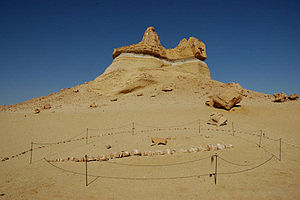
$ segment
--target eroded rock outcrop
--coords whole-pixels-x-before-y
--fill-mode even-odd
[[[151,94],[155,88],[162,87],[171,83],[176,83],[178,81],[178,77],[183,77],[187,80],[199,79],[200,80],[211,80],[210,72],[208,67],[204,61],[206,58],[206,48],[204,43],[194,37],[190,37],[188,40],[183,39],[175,49],[166,49],[162,46],[158,36],[153,27],[149,27],[145,32],[142,41],[137,44],[114,49],[113,54],[114,59],[111,65],[107,68],[103,74],[99,76],[89,85],[91,90],[109,96],[114,96],[131,93],[139,93],[149,91]]]
[[[283,92],[279,93],[274,93],[273,95],[275,99],[274,98],[274,102],[285,102],[287,99],[287,95]]]
[[[299,96],[298,94],[291,94],[293,95],[289,95],[288,98],[290,100],[296,100],[300,97]]]
[[[203,61],[207,58],[205,44],[196,38],[190,37],[187,41],[185,38],[181,40],[177,47],[173,49],[166,49],[162,46],[158,36],[155,31],[154,27],[149,27],[145,32],[142,41],[137,44],[134,44],[129,46],[125,46],[120,48],[114,49],[113,54],[114,59],[122,53],[129,53],[142,54],[151,55],[156,57],[165,59],[170,60],[174,60],[192,58],[196,58]]]

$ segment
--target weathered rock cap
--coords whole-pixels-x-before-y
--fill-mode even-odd
[[[187,41],[185,38],[181,40],[177,47],[173,49],[166,49],[162,46],[158,36],[155,31],[154,27],[148,27],[144,34],[142,41],[136,44],[131,45],[118,48],[113,50],[113,58],[117,57],[122,53],[126,53],[145,54],[169,60],[178,60],[192,58],[196,58],[203,61],[207,58],[206,49],[206,45],[195,37],[190,37]]]

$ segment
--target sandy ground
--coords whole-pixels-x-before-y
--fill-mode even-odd
[[[274,103],[268,100],[244,101],[233,111],[218,110],[228,118],[228,124],[220,128],[206,124],[210,114],[218,109],[204,106],[204,100],[195,94],[191,96],[180,96],[165,94],[151,98],[147,96],[138,97],[134,96],[122,97],[115,102],[106,101],[99,107],[92,109],[86,105],[78,106],[71,106],[65,105],[35,114],[31,110],[9,111],[4,111],[0,113],[1,158],[7,157],[11,159],[0,163],[0,194],[4,194],[0,199],[203,199],[300,199],[300,149],[286,144],[291,143],[300,146],[300,101],[282,103]],[[45,161],[44,156],[48,159],[65,158],[69,156],[82,157],[86,154],[95,156],[116,151],[138,149],[142,151],[172,148],[187,148],[200,145],[205,146],[210,143],[233,144],[234,148],[215,151],[209,151],[190,153],[178,153],[170,155],[131,157],[101,162],[88,162],[88,173],[91,175],[113,177],[115,178],[88,177],[89,186],[85,187],[85,176],[66,172],[54,167]],[[30,157],[30,151],[12,159],[11,156],[30,149],[30,142],[44,142],[48,143],[67,140],[81,133],[77,138],[85,137],[85,128],[89,128],[89,135],[100,135],[100,137],[90,138],[87,145],[85,140],[81,140],[47,146],[33,151],[33,163],[29,165]],[[55,162],[54,165],[74,172],[85,173],[85,164],[81,162]],[[218,158],[218,173],[216,186],[213,178],[206,175],[215,171],[215,163],[211,163],[210,156],[216,154],[227,160],[244,166],[233,165]],[[166,146],[151,146],[151,136],[171,137]],[[279,160],[279,141],[271,141],[265,137],[270,137],[275,139],[282,138],[282,161]],[[263,148],[258,148],[260,137],[251,134],[260,134],[261,128],[265,135],[262,139],[261,144]],[[227,174],[221,173],[243,171],[264,164],[252,170],[239,173]],[[124,130],[124,133],[102,136],[102,133],[113,133]],[[110,130],[91,130],[124,126],[122,128]],[[170,128],[159,130],[155,129],[156,126],[170,126]],[[120,177],[131,178],[147,178],[142,180],[120,179]],[[132,135],[132,122],[135,122],[135,134]],[[232,136],[232,123],[234,121],[235,136]],[[180,129],[176,130],[171,127],[183,124]],[[110,144],[112,148],[106,149],[105,144]],[[173,177],[190,177],[184,178],[170,179]],[[166,178],[164,179],[146,179],[148,178]],[[199,133],[199,118],[201,128]]]

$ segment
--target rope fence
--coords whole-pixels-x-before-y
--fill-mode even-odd
[[[231,126],[226,126],[227,128],[220,126],[220,127],[208,125],[206,120],[199,119],[177,125],[171,126],[153,126],[145,124],[139,123],[127,123],[123,125],[118,127],[108,128],[89,128],[65,140],[54,142],[31,142],[31,148],[17,154],[11,156],[5,157],[2,156],[1,161],[6,161],[10,159],[16,158],[25,154],[30,153],[31,155],[30,159],[30,163],[32,163],[32,157],[33,151],[39,149],[48,148],[55,145],[65,144],[78,141],[84,140],[87,145],[95,141],[89,142],[89,139],[105,137],[106,136],[111,136],[124,134],[128,134],[132,133],[133,135],[152,132],[171,131],[193,131],[200,134],[206,131],[208,132],[223,133],[237,137],[236,136],[249,142],[254,142],[242,137],[236,134],[242,134],[252,136],[259,137],[258,147],[262,147],[262,139],[265,139],[276,142],[279,142],[280,150],[279,156],[274,156],[281,160],[281,152],[282,144],[284,144],[295,148],[300,149],[300,146],[284,141],[280,138],[278,139],[269,137],[261,130],[254,130],[238,129],[235,127],[233,121]],[[94,132],[98,133],[95,136],[90,134]],[[130,130],[121,130],[126,128]],[[85,137],[78,137],[84,135],[85,133]],[[146,127],[148,129],[142,129]],[[37,145],[39,147],[34,147]]]
[[[220,161],[218,164],[218,158],[227,163],[232,165],[245,166],[250,166],[248,165],[244,165],[235,163],[226,159],[222,157],[217,154],[209,156],[196,160],[192,161],[196,162],[208,160],[210,163],[215,162],[215,166],[214,171],[215,172],[190,175],[182,176],[159,177],[129,177],[113,176],[101,175],[89,174],[88,171],[88,157],[89,156],[85,155],[85,163],[86,169],[85,173],[81,172],[78,172],[66,169],[58,166],[52,163],[48,160],[45,157],[44,159],[49,165],[63,172],[70,173],[76,175],[81,175],[86,177],[86,186],[90,185],[89,184],[88,181],[88,177],[101,178],[107,179],[128,180],[146,181],[149,180],[167,180],[182,179],[195,178],[206,177],[204,176],[210,177],[214,176],[214,181],[216,185],[217,181],[217,175],[227,175],[243,173],[254,170],[255,169],[261,167],[271,161],[274,157],[274,155],[271,156],[259,164],[256,165],[250,168],[239,170],[227,172],[222,172],[224,171],[218,172],[217,170],[219,166],[220,169]],[[131,165],[129,166],[150,167],[159,167],[175,165],[180,164],[187,164],[190,162],[188,161],[187,161],[183,163],[176,163],[165,165]]]

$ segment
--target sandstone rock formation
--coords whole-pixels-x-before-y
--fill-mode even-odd
[[[289,95],[288,98],[290,100],[297,100],[299,98],[298,94],[291,94],[293,95]]]
[[[165,49],[161,44],[158,36],[153,27],[149,27],[144,34],[142,41],[140,43],[115,49],[114,48],[113,55],[114,59],[112,63],[105,71],[105,72],[89,84],[90,89],[95,92],[110,96],[116,96],[121,94],[138,93],[148,89],[154,89],[154,87],[161,87],[166,84],[175,83],[178,77],[184,77],[187,79],[191,79],[195,78],[203,80],[211,80],[209,68],[204,61],[206,58],[206,48],[204,43],[193,37],[189,38],[189,40],[183,39],[175,49]]]
[[[232,107],[241,102],[242,98],[242,97],[241,93],[237,90],[232,88],[223,88],[219,90],[211,97],[211,99],[213,102],[213,106],[219,108],[225,108],[226,110],[230,110]]]
[[[125,46],[120,48],[114,49],[113,54],[114,59],[122,53],[126,53],[145,54],[169,60],[174,60],[192,58],[196,58],[203,61],[207,58],[205,44],[196,38],[190,37],[187,41],[185,38],[181,40],[177,47],[173,49],[165,49],[161,44],[158,36],[155,31],[154,27],[149,27],[145,32],[142,41],[137,44],[134,44],[129,46]]]
[[[283,92],[279,93],[274,93],[273,95],[275,98],[274,102],[285,102],[287,99],[287,95]]]

